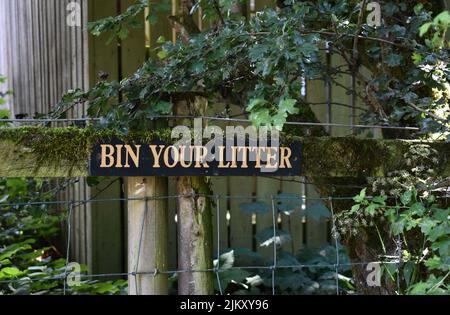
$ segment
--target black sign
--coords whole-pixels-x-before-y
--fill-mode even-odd
[[[94,146],[90,160],[90,176],[97,176],[260,176],[264,175],[271,176],[295,176],[300,174],[301,146],[300,142],[293,142],[286,145],[274,145],[270,144],[264,145],[251,145],[247,142],[241,146],[231,143],[223,145],[197,145],[191,144],[183,145],[177,144],[173,145],[160,140],[155,140],[150,143],[125,143],[119,140],[98,143]]]

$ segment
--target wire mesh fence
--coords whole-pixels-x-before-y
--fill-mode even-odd
[[[65,212],[66,229],[65,233],[67,242],[65,256],[65,268],[63,274],[53,277],[44,277],[40,279],[30,279],[26,281],[63,281],[62,294],[67,294],[69,287],[67,283],[68,277],[73,276],[68,269],[70,262],[71,240],[74,207],[91,203],[101,203],[115,201],[127,202],[132,201],[144,201],[146,205],[140,221],[138,238],[139,242],[136,246],[138,250],[134,266],[128,266],[128,272],[106,273],[86,273],[78,275],[80,279],[88,279],[92,280],[108,278],[134,278],[134,292],[139,295],[142,291],[136,278],[143,276],[157,277],[163,275],[178,275],[182,273],[212,273],[215,279],[217,294],[226,294],[226,288],[221,280],[222,274],[232,270],[246,270],[251,273],[256,271],[270,274],[270,283],[264,283],[273,295],[277,294],[277,273],[288,270],[294,273],[309,268],[322,268],[334,272],[335,294],[342,294],[340,269],[357,267],[364,268],[369,265],[391,265],[398,269],[402,262],[402,243],[399,238],[395,239],[395,249],[392,253],[378,254],[379,260],[369,261],[344,261],[340,259],[343,253],[336,227],[336,214],[333,206],[336,201],[354,199],[350,196],[307,197],[303,195],[292,195],[286,196],[274,195],[257,197],[269,201],[272,221],[272,233],[267,237],[271,246],[271,263],[260,265],[251,265],[227,266],[222,269],[220,257],[225,249],[221,247],[221,226],[220,222],[221,212],[227,209],[221,209],[221,199],[237,199],[254,198],[254,196],[233,196],[216,194],[212,195],[172,195],[135,198],[116,198],[102,199],[34,201],[19,203],[0,203],[0,210],[7,207],[52,206],[63,207]],[[143,245],[144,223],[150,210],[147,203],[158,200],[165,200],[192,197],[205,197],[215,205],[214,214],[217,221],[215,227],[215,262],[212,268],[198,269],[154,269],[146,270],[142,265],[141,254]],[[334,263],[315,263],[311,264],[299,262],[288,263],[280,260],[279,251],[283,241],[283,236],[277,228],[277,220],[279,211],[278,204],[286,200],[290,201],[294,200],[304,202],[308,200],[320,200],[326,203],[330,212],[331,234],[331,244],[335,250]],[[20,284],[24,279],[9,279],[7,280],[0,280],[0,284]],[[397,272],[396,286],[400,286],[399,273]]]

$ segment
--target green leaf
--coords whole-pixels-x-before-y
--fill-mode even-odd
[[[125,27],[121,27],[118,33],[117,34],[118,37],[123,40],[127,38],[129,34],[129,30]]]
[[[411,190],[407,190],[409,191],[404,192],[400,198],[400,200],[404,206],[406,206],[410,203],[412,199],[412,195],[413,195]]]
[[[432,270],[444,268],[447,266],[443,266],[443,263],[440,257],[435,255],[434,256],[430,258],[425,261],[425,266]]]
[[[423,8],[423,4],[421,3],[419,3],[415,5],[414,8],[414,13],[417,15],[419,15]]]
[[[446,10],[445,10],[439,14],[434,18],[433,23],[436,24],[441,24],[444,28],[448,26],[450,23],[450,13]]]
[[[419,202],[415,202],[410,208],[410,211],[415,215],[422,216],[426,210],[423,204]]]
[[[11,277],[15,277],[23,273],[17,268],[15,267],[6,267],[0,270],[0,274],[7,275],[5,276]]]
[[[267,104],[267,101],[263,99],[253,99],[249,104],[247,107],[247,110],[250,111],[251,111],[256,108],[260,106],[260,105],[264,105]]]
[[[366,208],[365,211],[365,212],[371,216],[375,216],[376,212],[376,211],[379,207],[380,206],[374,203],[369,204]]]
[[[282,131],[283,127],[287,120],[287,114],[285,113],[283,114],[279,113],[273,117],[273,121],[272,122],[274,126],[278,131]]]
[[[161,35],[161,36],[158,37],[157,42],[159,44],[164,44],[166,41],[165,37]]]
[[[10,116],[10,111],[7,109],[0,109],[0,119],[8,119]],[[0,99],[1,101],[1,97]]]
[[[284,99],[280,101],[278,106],[279,108],[279,112],[293,114],[297,114],[299,111],[299,109],[294,107],[297,101],[294,99]]]
[[[404,265],[403,270],[403,275],[407,286],[409,286],[411,282],[413,273],[415,268],[415,263],[411,261],[409,261]]]
[[[165,50],[164,49],[160,50],[157,54],[158,58],[162,60],[166,58],[168,56],[168,52]]]
[[[355,196],[353,199],[354,201],[358,203],[362,203],[365,200],[366,196],[366,192],[367,188],[365,188],[361,190],[359,195]]]
[[[117,289],[113,284],[108,282],[109,283],[105,283],[98,286],[95,291],[100,294],[110,293],[114,293]]]
[[[272,119],[271,118],[270,113],[268,109],[261,109],[250,114],[249,118],[255,126],[267,125],[271,123]]]
[[[161,114],[163,115],[170,114],[172,111],[173,105],[171,102],[161,101],[152,106],[152,110],[157,114]]]
[[[432,25],[432,24],[433,23],[429,22],[424,24],[419,28],[419,36],[422,37],[423,37],[424,34],[428,32],[428,31]]]
[[[357,204],[353,205],[350,211],[350,214],[353,214],[359,211],[361,205],[360,204]]]
[[[423,218],[419,224],[420,228],[421,228],[421,232],[425,234],[426,235],[428,235],[434,226],[436,226],[437,222],[429,218]]]

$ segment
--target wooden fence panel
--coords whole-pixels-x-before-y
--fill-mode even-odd
[[[274,226],[273,218],[272,201],[273,196],[275,207],[277,202],[276,198],[280,191],[281,181],[277,178],[262,177],[258,177],[256,184],[257,188],[256,201],[264,203],[267,207],[268,212],[259,214],[255,214],[256,235]],[[258,243],[256,243],[256,250],[264,257],[268,258],[273,256],[273,249],[272,244],[269,246],[262,246]],[[275,213],[276,220],[275,224],[278,228],[278,220],[279,214],[277,208]],[[267,176],[270,176],[270,173],[267,173]]]
[[[305,207],[302,206],[305,201],[297,201],[296,198],[301,196],[302,198],[305,194],[305,185],[303,184],[304,178],[296,176],[297,177],[290,177],[284,178],[281,182],[281,192],[284,196],[295,199],[295,204],[298,204],[299,207],[289,214],[282,213],[281,216],[282,224],[282,228],[290,233],[291,238],[291,242],[283,247],[283,249],[289,252],[295,253],[304,246],[303,231],[303,222],[304,216],[303,212]]]
[[[175,220],[177,213],[177,198],[168,198],[168,216],[169,220],[168,227],[168,265],[170,269],[177,268],[177,221]],[[176,185],[176,177],[169,177],[168,184],[168,196],[177,196]]]

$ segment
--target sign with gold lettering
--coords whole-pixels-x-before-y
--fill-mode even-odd
[[[202,144],[183,143],[170,144],[160,140],[154,140],[150,143],[126,143],[116,139],[111,141],[97,143],[93,149],[90,160],[90,175],[95,176],[240,176],[261,175],[294,176],[300,174],[301,146],[299,142],[292,142],[287,145],[268,143],[262,144],[257,142],[247,141],[239,144],[227,141],[223,144],[214,143]]]

